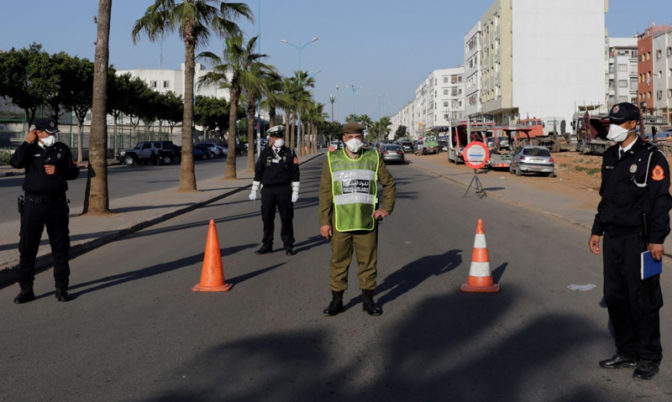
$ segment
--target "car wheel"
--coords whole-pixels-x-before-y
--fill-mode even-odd
[[[519,167],[515,169],[515,175],[517,176],[521,176],[522,174],[522,172],[520,168]]]
[[[165,155],[161,157],[161,163],[165,165],[167,165],[171,163],[171,157],[169,155]]]
[[[178,155],[174,155],[172,158],[172,162],[175,164],[179,164],[181,160],[181,157]]]
[[[134,158],[132,156],[128,155],[123,158],[124,164],[129,165],[129,166],[134,164],[135,162]]]

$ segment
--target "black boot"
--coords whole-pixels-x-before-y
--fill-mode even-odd
[[[332,291],[332,299],[328,307],[322,312],[326,315],[331,316],[337,315],[339,313],[344,311],[344,308],[342,300],[344,291]]]
[[[293,246],[287,246],[285,247],[286,255],[291,256],[296,255],[297,252],[294,250]]]
[[[35,299],[35,296],[32,288],[27,288],[25,289],[21,289],[20,293],[14,298],[14,303],[17,304],[21,304],[29,302]]]
[[[374,316],[378,316],[382,314],[382,310],[374,305],[376,304],[373,299],[373,295],[374,291],[372,290],[362,290],[363,304],[363,310],[367,312],[370,315]]]
[[[56,289],[55,294],[55,298],[60,302],[67,302],[71,300],[71,299],[66,289]]]
[[[272,251],[272,246],[268,245],[262,245],[262,247],[255,251],[255,254],[264,254],[271,253]]]

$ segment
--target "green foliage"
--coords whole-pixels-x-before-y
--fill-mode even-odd
[[[0,150],[0,165],[8,165],[11,158],[11,157],[13,150],[1,149]]]
[[[407,134],[407,127],[404,125],[400,125],[395,132],[395,140],[405,137]]]
[[[342,137],[343,132],[342,125],[338,122],[332,122],[322,121],[317,124],[318,130],[319,133],[326,136],[329,141],[339,139]]]
[[[207,130],[212,131],[218,129],[223,133],[228,129],[229,117],[229,103],[224,99],[218,99],[213,97],[197,96],[194,112],[194,121],[199,125],[204,126]]]

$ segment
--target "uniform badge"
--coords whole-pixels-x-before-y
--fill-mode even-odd
[[[298,165],[299,161],[298,163],[298,158],[295,156],[293,160],[293,163],[297,165]]]
[[[653,168],[651,178],[655,181],[661,181],[665,179],[665,174],[663,168],[659,165],[657,165]]]
[[[637,166],[636,164],[632,164],[630,167],[629,171],[634,174],[637,170]]]

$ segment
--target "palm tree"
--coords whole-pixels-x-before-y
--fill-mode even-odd
[[[155,0],[153,4],[148,7],[143,17],[137,20],[132,31],[132,39],[136,42],[140,32],[144,31],[152,42],[159,39],[167,32],[177,30],[185,45],[185,76],[184,109],[182,125],[182,158],[179,191],[196,191],[196,182],[192,150],[192,136],[195,64],[195,50],[200,46],[206,44],[210,35],[210,29],[221,35],[239,35],[240,29],[233,19],[242,16],[252,21],[252,13],[248,5],[244,3],[233,3],[217,0],[184,0],[180,2],[173,0]],[[232,152],[234,160],[235,169],[235,152]]]
[[[265,78],[273,74],[278,74],[273,67],[257,61],[249,64],[247,69],[241,77],[241,87],[245,90],[247,98],[246,116],[247,118],[248,155],[247,172],[254,172],[254,167],[255,163],[254,156],[254,118],[258,100],[268,91],[265,85]],[[259,124],[261,128],[261,122]]]
[[[312,98],[308,88],[313,88],[315,84],[314,78],[308,76],[308,73],[304,71],[296,71],[292,80],[291,90],[293,113],[294,117],[298,117],[312,101]],[[296,144],[303,144],[303,138],[295,138],[294,134],[292,134],[292,139],[296,140]],[[303,155],[303,148],[298,150],[298,155]],[[305,135],[305,130],[301,129],[301,136]],[[292,150],[294,146],[294,142],[292,140]]]
[[[246,85],[251,85],[255,80],[249,70],[255,63],[270,68],[259,61],[267,55],[255,53],[254,50],[258,37],[253,37],[244,45],[243,35],[239,33],[226,37],[226,47],[221,58],[211,52],[203,52],[198,57],[211,60],[214,65],[213,70],[201,77],[200,83],[219,83],[222,88],[228,88],[230,92],[230,109],[228,142],[229,146],[224,179],[237,179],[236,168],[236,157],[235,146],[238,105],[242,92]],[[253,154],[253,147],[247,151]]]
[[[107,147],[107,127],[106,120],[107,110],[106,101],[108,74],[110,21],[112,0],[99,0],[99,10],[97,20],[97,38],[95,51],[92,105],[92,117],[89,153],[89,162],[86,191],[83,213],[109,213],[109,207],[106,155]]]

